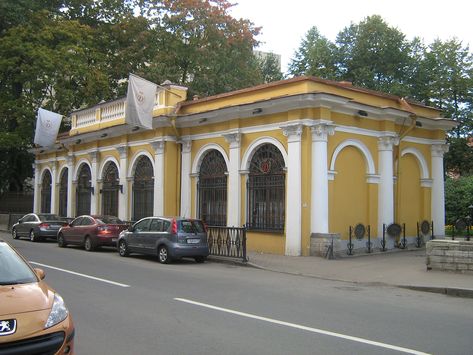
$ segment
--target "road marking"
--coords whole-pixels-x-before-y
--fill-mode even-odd
[[[44,267],[64,272],[83,277],[103,282],[122,287],[127,288],[125,287],[130,287],[130,285],[128,285],[109,280],[104,279],[84,274],[65,269],[60,268],[48,265],[30,261],[31,264],[33,264]]]
[[[422,355],[430,355],[427,353],[411,349],[365,339],[333,332],[287,322],[246,313],[211,305],[181,298],[174,298],[174,300],[207,308],[240,316],[245,317],[280,325],[303,330],[311,332],[349,340],[361,343],[411,354]]]

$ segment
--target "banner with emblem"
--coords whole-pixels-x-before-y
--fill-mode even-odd
[[[148,129],[152,129],[153,110],[155,101],[155,97],[157,89],[157,85],[133,74],[130,74],[128,83],[128,87],[126,103],[125,122],[130,125]]]
[[[43,147],[50,147],[55,144],[56,140],[63,116],[59,114],[40,108],[37,114],[36,128],[35,132],[34,143]]]

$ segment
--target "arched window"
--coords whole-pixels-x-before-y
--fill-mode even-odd
[[[92,185],[91,182],[91,172],[89,166],[86,164],[82,164],[79,172],[78,179],[77,189],[76,194],[77,194],[76,205],[76,215],[78,216],[86,214],[90,214]]]
[[[41,198],[41,212],[44,213],[50,213],[51,211],[51,199],[52,185],[51,187],[52,178],[50,173],[48,170],[44,173],[42,181]]]
[[[113,162],[109,162],[105,168],[102,179],[103,183],[101,191],[102,197],[102,215],[118,216],[118,204],[119,182],[119,174],[117,166]]]
[[[217,150],[213,149],[208,152],[203,159],[200,167],[198,187],[198,196],[199,216],[207,224],[213,226],[225,226],[227,218],[226,214],[227,206],[227,177],[225,173],[227,170],[225,161],[221,153]]]
[[[59,215],[63,217],[67,217],[67,203],[68,175],[68,168],[64,168],[61,173],[60,179],[59,194]]]
[[[248,229],[267,231],[277,231],[281,232],[284,230],[285,214],[285,166],[283,156],[276,146],[269,144],[263,144],[255,152],[251,160],[247,185],[248,200],[247,209],[247,223]]]
[[[141,156],[137,161],[133,181],[133,220],[136,221],[144,217],[153,216],[154,183],[153,175],[154,176],[152,163],[149,158],[145,156]]]

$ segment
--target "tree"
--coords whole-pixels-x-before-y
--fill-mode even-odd
[[[454,224],[458,218],[464,218],[470,215],[470,212],[468,208],[469,205],[473,204],[473,176],[467,176],[465,177],[461,177],[457,179],[447,178],[445,184],[445,194],[446,224]]]
[[[448,174],[452,174],[456,176],[463,176],[472,175],[473,171],[473,146],[469,146],[467,139],[462,137],[448,137],[447,141],[449,145],[449,151],[444,155],[445,163],[445,168]]]
[[[281,71],[281,66],[280,62],[277,57],[277,56],[272,53],[266,53],[265,55],[259,58],[259,69],[261,72],[262,77],[262,81],[265,83],[282,80],[284,79],[284,75]]]

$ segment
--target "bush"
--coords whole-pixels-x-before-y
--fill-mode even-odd
[[[473,176],[467,176],[456,179],[448,177],[445,182],[445,198],[446,220],[446,225],[453,225],[458,218],[463,218],[470,216],[471,212],[468,208],[468,206],[473,205]]]

